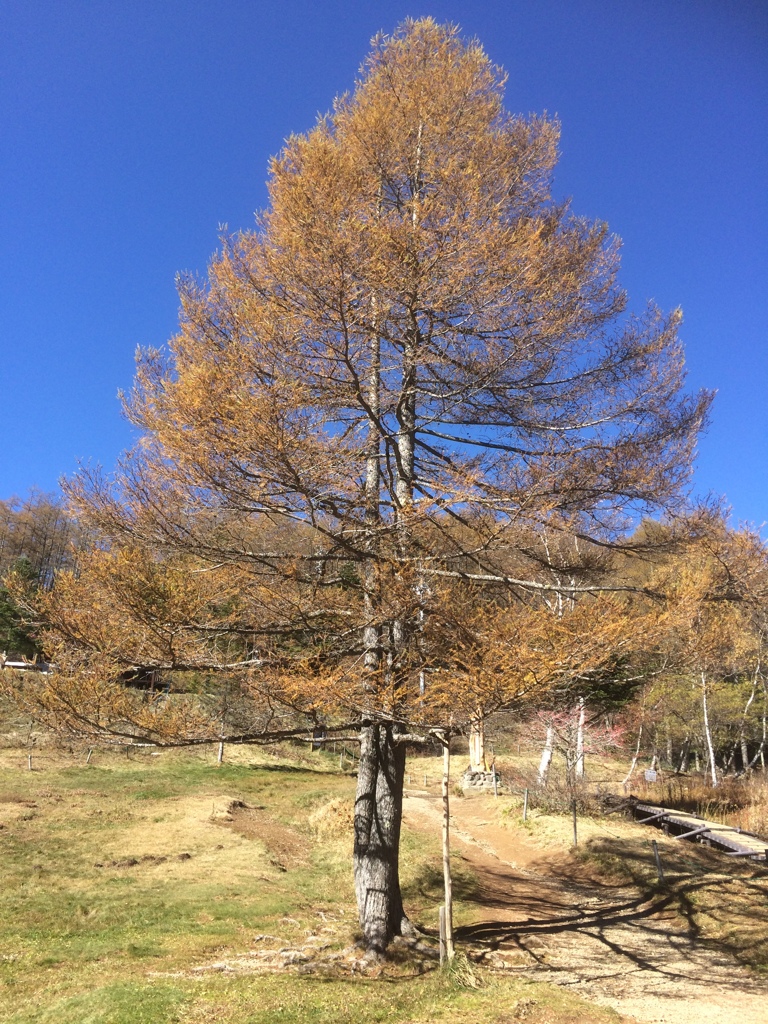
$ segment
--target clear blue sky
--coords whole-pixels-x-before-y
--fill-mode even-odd
[[[162,344],[175,330],[174,275],[181,270],[204,271],[222,223],[234,229],[251,226],[254,211],[264,205],[267,161],[289,133],[307,130],[338,94],[350,88],[374,32],[391,30],[407,15],[456,22],[509,72],[507,107],[515,112],[555,112],[562,121],[562,155],[555,186],[578,213],[605,220],[623,239],[624,282],[636,307],[653,298],[665,309],[682,305],[690,385],[718,388],[712,426],[701,442],[695,490],[727,496],[736,518],[761,524],[768,519],[768,0],[496,0],[409,2],[350,0],[89,0],[2,0],[0,24],[0,499],[37,487],[49,490],[83,458],[110,466],[131,437],[115,395],[131,383],[135,347]]]

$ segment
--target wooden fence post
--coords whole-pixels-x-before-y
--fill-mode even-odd
[[[452,878],[450,860],[450,817],[449,794],[450,766],[450,733],[446,731],[443,737],[443,773],[442,786],[443,820],[442,836],[443,844],[443,864],[445,903],[444,912],[445,944],[445,955],[448,959],[452,959],[454,955],[452,912]]]
[[[659,882],[664,882],[664,874],[658,847],[656,840],[652,840],[652,845],[657,871]]]

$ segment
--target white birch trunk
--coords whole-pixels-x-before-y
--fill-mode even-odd
[[[639,756],[644,725],[645,723],[641,722],[638,734],[635,751],[627,774],[622,781],[622,786],[627,786],[635,770]]]
[[[578,717],[576,739],[575,764],[575,775],[577,780],[582,781],[585,774],[584,737],[585,721],[586,715],[585,702],[583,697],[579,697],[578,704]]]
[[[742,767],[742,772],[747,772],[749,763],[748,746],[745,737],[742,735],[740,742],[740,748]]]
[[[750,769],[755,766],[758,760],[760,760],[762,769],[765,770],[765,765],[764,752],[768,735],[768,714],[768,686],[764,678],[762,682],[763,689],[762,737],[761,742],[757,751],[748,765]]]
[[[537,781],[539,785],[546,786],[554,748],[554,726],[550,723],[547,727],[545,743],[541,756],[537,776]]]
[[[708,751],[708,763],[713,788],[718,785],[717,769],[716,764],[712,737],[709,719],[708,698],[708,687],[705,673],[701,672],[702,696],[703,720],[705,737]]]
[[[754,701],[757,691],[757,685],[760,672],[760,664],[759,660],[753,678],[753,683],[751,692],[741,717],[739,735],[739,744],[742,762],[742,769],[744,772],[748,771],[749,763],[748,750],[745,732],[746,728],[746,721],[750,707]]]

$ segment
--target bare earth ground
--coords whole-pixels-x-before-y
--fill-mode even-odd
[[[611,1007],[630,1020],[667,1024],[763,1024],[768,1021],[768,984],[738,963],[728,952],[698,938],[694,919],[681,916],[678,904],[662,890],[641,895],[635,887],[599,885],[585,877],[579,881],[558,872],[558,857],[545,856],[542,847],[497,824],[498,816],[488,797],[475,796],[452,800],[452,844],[480,883],[472,898],[478,907],[477,922],[458,929],[458,937],[476,946],[488,967],[532,976],[570,988],[587,1000]],[[410,828],[434,833],[440,827],[441,807],[438,797],[411,790],[405,802],[405,821]]]
[[[26,754],[4,758],[11,787],[0,795],[0,834],[20,859],[17,871],[35,874],[30,891],[39,901],[48,891],[63,915],[62,935],[76,943],[77,961],[40,908],[32,907],[50,931],[44,952],[56,957],[56,971],[81,962],[98,981],[103,954],[116,977],[162,979],[201,982],[259,975],[319,975],[326,981],[382,977],[385,982],[431,973],[434,940],[395,953],[392,963],[372,966],[349,940],[355,926],[351,892],[329,902],[322,896],[338,861],[347,880],[352,813],[351,780],[323,774],[303,780],[305,801],[297,804],[281,777],[289,768],[281,764],[273,780],[265,773],[240,791],[242,776],[208,791],[171,772],[154,792],[144,765],[122,800],[105,773],[84,789],[56,788],[55,773],[67,761],[37,754],[39,775],[27,771]],[[567,1008],[557,1020],[596,1020],[610,1007],[626,1021],[672,1024],[768,1024],[768,978],[745,967],[762,959],[745,953],[767,946],[768,872],[664,837],[658,831],[611,818],[579,820],[580,852],[591,839],[590,857],[572,855],[569,816],[534,811],[524,828],[516,801],[478,794],[451,800],[461,949],[501,978],[555,983],[586,1000],[583,1019]],[[168,942],[170,953],[151,965],[120,959],[122,946],[135,939],[131,922],[113,935],[102,928],[95,912],[92,950],[88,921],[93,893],[130,878],[136,881],[134,903],[141,908],[173,894],[189,935],[148,924],[156,947]],[[441,881],[435,875],[442,811],[432,768],[429,790],[408,786],[405,802],[407,866],[417,920],[434,921]],[[262,908],[264,934],[253,935],[250,912],[227,931],[210,908],[198,909],[200,893],[225,874],[227,883],[213,896],[229,908],[233,895]],[[65,895],[56,883],[56,852],[73,839],[72,818],[87,830],[86,841],[75,847]],[[500,1006],[504,1020],[550,1019],[550,1009],[526,997],[509,1008]],[[657,836],[671,885],[655,886],[649,840]],[[179,1019],[191,1022],[219,1019],[203,994]],[[46,999],[60,999],[51,967],[40,965]],[[319,861],[309,855],[307,824],[324,840]],[[36,940],[17,938],[22,967]],[[427,1022],[437,1018],[411,1014],[397,1019]],[[480,1019],[461,1013],[447,1019],[466,1021]],[[36,852],[38,842],[51,851],[46,859]],[[610,865],[620,849],[622,872]],[[103,908],[121,907],[113,895]],[[178,794],[163,791],[179,782]]]

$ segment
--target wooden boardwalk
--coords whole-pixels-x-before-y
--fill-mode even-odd
[[[768,842],[758,837],[737,828],[706,820],[696,815],[686,812],[645,803],[637,803],[634,807],[635,820],[639,823],[649,824],[662,829],[666,834],[676,838],[705,843],[721,849],[728,855],[733,857],[754,858],[768,861]]]

